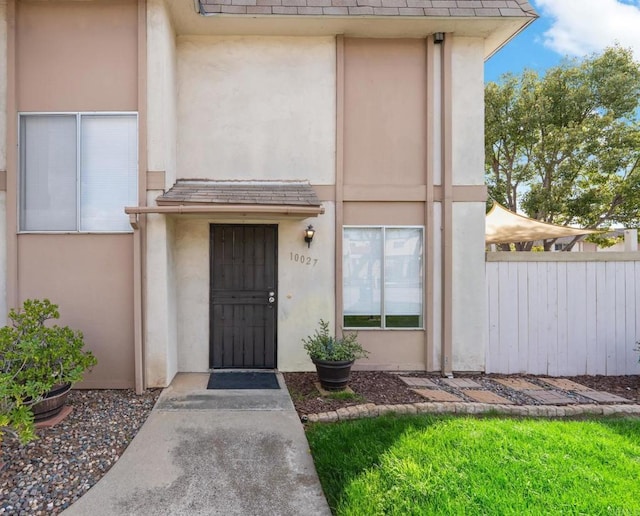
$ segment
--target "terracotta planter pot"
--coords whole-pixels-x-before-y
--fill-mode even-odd
[[[71,388],[71,384],[62,384],[54,386],[45,396],[44,399],[37,403],[32,405],[31,409],[34,415],[35,422],[42,421],[53,417],[60,413],[66,402],[69,392]]]
[[[331,391],[340,391],[345,389],[349,381],[351,368],[354,362],[353,360],[349,361],[329,361],[312,359],[312,360],[316,367],[316,369],[321,386],[326,390]]]

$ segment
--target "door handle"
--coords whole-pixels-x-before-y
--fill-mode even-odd
[[[269,304],[273,304],[275,301],[275,292],[273,291],[269,291],[268,294],[268,300]]]

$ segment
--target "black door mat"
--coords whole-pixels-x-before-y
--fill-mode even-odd
[[[218,372],[211,374],[208,382],[207,389],[279,389],[280,387],[275,373],[271,372]]]

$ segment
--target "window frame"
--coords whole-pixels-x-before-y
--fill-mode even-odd
[[[139,112],[135,111],[18,111],[17,116],[17,193],[16,206],[17,234],[24,234],[129,234],[133,233],[133,228],[118,230],[113,229],[101,230],[81,230],[81,209],[82,153],[82,116],[102,116],[106,117],[113,116],[133,116],[135,120],[136,150],[136,160],[135,203],[138,204],[140,192],[140,145],[139,122]],[[22,229],[22,204],[24,200],[22,191],[24,172],[22,162],[22,119],[33,116],[75,116],[76,137],[75,141],[76,151],[76,229],[58,230],[30,230]]]
[[[342,225],[342,261],[343,266],[341,271],[342,277],[341,323],[344,330],[353,331],[425,331],[425,325],[425,225],[377,225]],[[345,284],[344,267],[344,253],[345,229],[380,229],[382,233],[382,259],[380,275],[380,281],[381,285],[380,294],[380,313],[381,325],[377,327],[351,326],[346,326],[344,323],[345,314],[344,299],[344,288]],[[421,233],[421,237],[422,251],[420,257],[421,263],[420,276],[421,296],[420,325],[415,327],[386,327],[385,297],[386,249],[386,229],[419,229]]]

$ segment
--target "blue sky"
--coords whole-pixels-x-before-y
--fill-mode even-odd
[[[525,68],[535,69],[542,74],[549,67],[560,63],[564,57],[584,57],[616,43],[633,49],[636,59],[640,60],[640,0],[530,0],[540,17],[485,63],[485,81],[497,81],[501,75],[508,72],[519,74]]]

